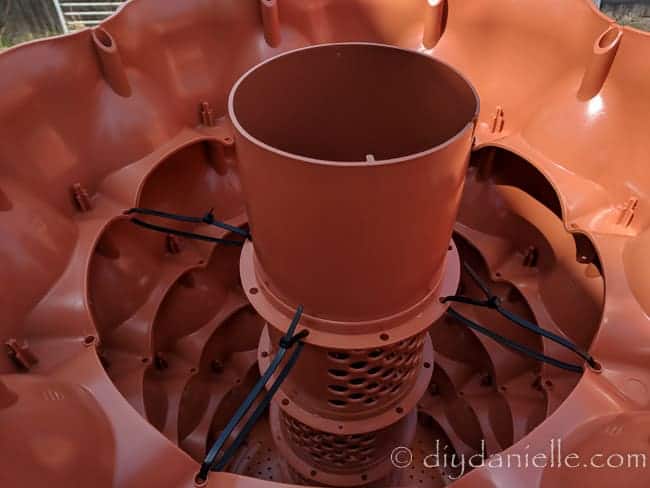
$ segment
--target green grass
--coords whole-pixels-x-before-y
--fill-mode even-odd
[[[1,51],[10,47],[11,47],[11,45],[8,40],[4,39],[4,37],[0,36],[0,51]]]
[[[7,49],[21,43],[27,42],[42,38],[58,35],[58,33],[54,32],[48,32],[42,35],[36,35],[32,33],[28,33],[16,38],[9,38],[0,34],[0,51]]]

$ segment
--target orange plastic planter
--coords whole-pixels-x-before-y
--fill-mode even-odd
[[[650,421],[650,305],[648,127],[650,79],[648,34],[614,23],[586,0],[134,0],[96,28],[12,48],[0,54],[0,336],[6,352],[0,355],[0,486],[193,487],[203,457],[272,358],[298,304],[306,308],[298,328],[311,331],[298,362],[263,417],[223,472],[211,474],[204,486],[259,488],[290,485],[551,488],[574,485],[647,487]],[[588,351],[598,362],[578,375],[501,346],[447,314],[441,296],[486,297],[467,269],[473,269],[506,309]],[[134,206],[199,217],[212,209],[215,218],[249,229],[253,238],[241,248],[181,238],[175,231],[230,238],[229,232],[201,223],[172,223],[168,235],[137,227],[123,211]],[[460,314],[537,353],[578,365],[575,354],[514,324],[491,309],[454,303]],[[549,462],[510,467],[497,464],[427,467],[424,459],[437,451],[463,457],[545,456]],[[558,464],[560,454],[577,454],[581,467]]]

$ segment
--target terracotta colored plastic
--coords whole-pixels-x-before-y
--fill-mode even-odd
[[[281,55],[253,69],[237,82],[230,97],[229,115],[237,130],[235,139],[239,160],[239,168],[254,245],[255,270],[264,291],[293,309],[300,303],[314,319],[341,322],[370,322],[401,314],[410,309],[415,315],[438,290],[462,190],[479,103],[469,83],[449,67],[425,55],[390,47],[366,44],[337,44],[313,47]]]
[[[647,468],[498,467],[426,469],[422,459],[438,449],[464,455],[550,454],[553,439],[585,461],[595,454],[649,454],[650,338],[648,115],[650,108],[649,34],[615,24],[586,0],[240,0],[134,0],[95,29],[18,46],[0,54],[0,337],[7,351],[0,358],[0,486],[192,487],[203,456],[270,360],[297,304],[306,306],[300,327],[311,330],[301,357],[268,411],[223,473],[212,473],[204,486],[266,488],[273,482],[289,485],[551,488],[573,485],[647,487],[650,481]],[[588,349],[599,365],[577,376],[501,347],[447,317],[438,297],[458,292],[478,299],[482,293],[460,264],[469,263],[512,311]],[[213,207],[216,218],[251,229],[253,241],[238,249],[155,233],[133,225],[123,211],[136,205],[200,217]],[[461,313],[530,348],[568,362],[577,362],[575,355],[512,324],[490,310],[457,305]],[[409,469],[396,469],[387,457],[397,445],[410,445],[414,458]],[[175,229],[227,236],[214,227],[174,224]],[[377,381],[393,361],[404,361],[401,372]]]

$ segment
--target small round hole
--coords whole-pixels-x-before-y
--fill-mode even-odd
[[[91,335],[84,337],[84,343],[87,347],[88,346],[92,345],[95,341],[95,337]]]
[[[596,373],[601,373],[602,371],[602,366],[599,362],[594,360],[592,364],[588,364],[588,367],[593,371]]]
[[[249,293],[253,295],[257,294],[259,290],[257,289],[259,288],[253,287],[249,289]]]
[[[329,369],[328,372],[331,376],[338,377],[345,377],[348,375],[347,371],[343,370],[335,369]]]
[[[330,351],[329,353],[328,351],[328,356],[333,359],[339,361],[344,361],[348,359],[350,355],[346,353],[341,351]]]
[[[395,409],[396,413],[401,414],[405,411],[404,410],[403,407],[400,406]]]
[[[285,398],[285,399],[281,400],[283,401],[281,402],[283,406],[287,406],[291,403],[290,402],[289,400]]]
[[[343,400],[337,399],[331,399],[327,402],[332,406],[339,408],[345,407],[347,404],[347,402]]]
[[[350,364],[350,368],[359,370],[365,368],[367,365],[368,364],[364,361],[358,361]]]
[[[384,333],[383,332],[380,336],[380,339],[383,341],[388,341],[390,337],[388,334]]]
[[[424,362],[424,368],[428,369],[429,368],[431,367],[431,363],[427,362]]]

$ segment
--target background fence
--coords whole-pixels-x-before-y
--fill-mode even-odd
[[[60,23],[61,29],[66,32],[80,28],[93,26],[99,24],[102,20],[111,15],[126,1],[124,0],[53,0]]]
[[[95,25],[113,13],[123,4],[126,0],[0,0],[0,48],[33,39],[62,33],[81,28]]]

